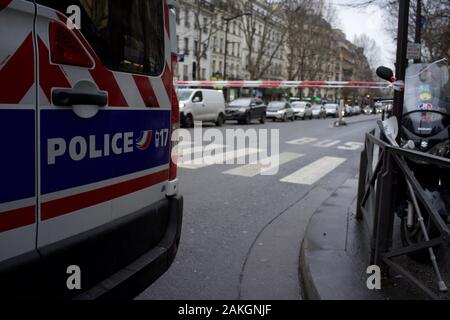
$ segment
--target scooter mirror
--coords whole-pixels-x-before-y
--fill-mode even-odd
[[[394,75],[393,71],[389,68],[382,66],[376,70],[376,72],[377,76],[387,81],[391,82],[394,76]]]

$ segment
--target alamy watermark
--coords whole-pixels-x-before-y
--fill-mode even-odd
[[[68,17],[67,23],[67,27],[72,30],[75,29],[81,30],[81,10],[79,6],[75,5],[72,5],[67,8],[66,13]]]
[[[373,265],[368,267],[366,272],[369,276],[366,283],[368,289],[371,290],[381,290],[381,286],[382,276],[381,269],[378,265]]]
[[[67,279],[66,284],[67,288],[71,291],[76,290],[81,290],[81,271],[80,267],[75,265],[72,265],[67,268],[66,273],[69,275]]]
[[[172,152],[172,161],[178,165],[191,166],[232,165],[252,165],[257,166],[261,171],[261,175],[275,175],[279,172],[280,158],[279,150],[280,138],[279,129],[261,129],[257,130],[252,128],[245,130],[241,128],[237,129],[229,129],[221,130],[213,128],[204,129],[200,123],[197,123],[194,130],[178,129],[172,134],[172,141],[175,142]]]

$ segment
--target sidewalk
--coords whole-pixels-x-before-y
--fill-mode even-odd
[[[301,250],[300,263],[300,275],[303,298],[315,300],[408,300],[427,299],[427,297],[401,277],[394,274],[389,279],[383,279],[381,291],[369,291],[366,283],[369,276],[365,273],[369,266],[370,246],[365,222],[356,220],[356,208],[357,180],[348,180],[340,189],[330,197],[312,217],[308,226]],[[432,270],[426,265],[418,265],[412,262],[407,258],[402,258],[408,269],[424,275],[433,284]]]

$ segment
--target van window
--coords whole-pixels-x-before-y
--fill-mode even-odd
[[[81,31],[105,66],[112,70],[124,72],[146,74],[152,76],[160,76],[165,66],[163,6],[163,0],[146,1],[142,0],[36,0],[37,3],[57,10],[66,15],[68,6],[77,5],[81,10]]]
[[[198,98],[200,100],[197,102],[202,102],[203,100],[203,93],[200,91],[199,91],[195,93],[192,99],[192,101],[196,101],[194,100]]]

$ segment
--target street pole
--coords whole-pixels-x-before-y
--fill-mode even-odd
[[[397,45],[396,68],[396,76],[397,80],[405,80],[406,69],[408,64],[407,57],[408,37],[409,15],[410,4],[410,0],[399,0],[399,13],[398,28]],[[395,91],[394,96],[394,108],[393,113],[397,118],[400,129],[401,127],[401,122],[403,114],[404,95],[404,91]]]
[[[227,62],[228,40],[229,22],[232,20],[228,19],[225,19],[226,24],[225,39],[224,65],[224,69],[223,80],[226,81],[227,79]],[[228,100],[228,89],[226,88],[224,88],[224,92],[226,103]]]
[[[422,0],[417,0],[416,22],[415,39],[415,43],[417,43],[421,44],[422,26]],[[414,63],[420,63],[421,61],[420,57],[419,59],[414,60]]]

